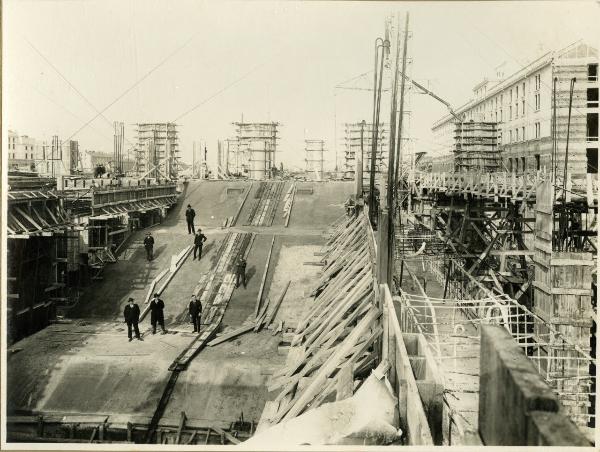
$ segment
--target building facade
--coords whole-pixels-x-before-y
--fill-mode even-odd
[[[548,53],[503,80],[485,80],[474,88],[474,98],[456,110],[462,121],[489,122],[497,123],[497,139],[504,169],[518,173],[539,170],[552,171],[553,151],[556,145],[554,165],[558,174],[562,174],[566,159],[568,172],[575,177],[591,172],[597,172],[598,150],[598,93],[600,84],[598,78],[598,50],[585,44],[578,42],[558,51]],[[433,170],[449,170],[449,158],[455,146],[454,135],[457,120],[452,116],[448,115],[435,122],[432,128],[436,142],[443,151],[432,163]],[[575,77],[570,120],[569,111],[570,84]],[[569,137],[568,158],[564,159],[568,135]],[[556,123],[556,135],[552,122]]]
[[[9,168],[12,169],[26,170],[30,171],[35,169],[35,161],[41,158],[41,153],[43,150],[43,145],[39,143],[33,138],[26,135],[19,135],[16,131],[8,130],[8,146],[7,153]]]

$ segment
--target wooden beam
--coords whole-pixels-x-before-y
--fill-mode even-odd
[[[186,442],[185,444],[188,445],[192,443],[195,438],[197,434],[197,432],[198,431],[194,430],[190,437]]]
[[[286,294],[291,282],[291,280],[287,282],[287,283],[280,296],[274,306],[269,312],[269,313],[265,319],[265,327],[268,327],[272,320],[274,319],[279,307],[281,304]]]
[[[227,341],[236,337],[244,333],[253,330],[256,324],[250,324],[241,327],[231,332],[218,337],[207,343],[208,346],[214,346]]]
[[[285,226],[286,228],[288,227],[292,211],[293,205],[296,189],[296,185],[294,182],[293,186],[293,190],[291,194],[291,196],[289,208],[287,217],[285,222]]]
[[[255,307],[255,311],[254,313],[255,317],[258,317],[258,313],[262,299],[263,292],[269,268],[272,252],[275,240],[275,236],[273,236],[269,251],[266,262],[261,283],[257,297],[257,301]]]
[[[376,310],[371,310],[366,316],[361,319],[356,327],[352,332],[339,346],[334,353],[318,371],[313,380],[303,393],[287,412],[278,414],[278,420],[294,418],[301,413],[309,402],[322,390],[322,386],[325,382],[333,370],[337,368],[340,362],[355,345],[369,327],[370,328],[380,315],[381,313]]]
[[[176,440],[176,444],[180,444],[181,438],[181,434],[186,422],[186,416],[185,411],[181,411],[180,421],[179,424],[177,432]]]
[[[21,207],[15,206],[15,210],[18,212],[32,224],[37,229],[41,231],[43,229],[38,223],[33,220],[33,218],[20,208]]]
[[[219,427],[213,426],[212,429],[223,436],[232,443],[237,445],[241,443],[241,441],[233,436],[229,433]]]

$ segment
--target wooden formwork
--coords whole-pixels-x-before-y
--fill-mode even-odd
[[[533,312],[540,317],[534,318],[534,339],[539,344],[537,352],[538,358],[544,362],[537,365],[561,396],[561,401],[578,424],[586,425],[591,403],[589,397],[591,381],[589,360],[582,358],[582,353],[589,353],[593,313],[591,301],[592,291],[592,270],[595,264],[591,253],[558,251],[553,250],[554,219],[553,206],[553,185],[548,181],[539,185],[536,195],[536,217],[534,254],[535,272],[533,284],[534,288],[534,301]]]

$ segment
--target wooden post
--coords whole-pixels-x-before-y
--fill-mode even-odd
[[[393,361],[389,359],[389,337],[390,333],[389,328],[389,315],[387,307],[387,303],[385,299],[385,291],[384,286],[380,284],[379,287],[379,298],[383,307],[382,321],[383,327],[382,342],[382,346],[381,361],[387,358],[389,362]]]
[[[258,316],[260,306],[262,297],[267,276],[271,257],[275,240],[275,235],[273,237],[267,258],[265,265],[265,267],[261,284],[257,298],[257,301],[255,307],[255,317]]]
[[[381,208],[380,210],[378,223],[379,247],[377,254],[377,278],[379,283],[386,284],[389,286],[390,281],[388,280],[389,270],[388,254],[389,242],[389,213],[387,208]]]

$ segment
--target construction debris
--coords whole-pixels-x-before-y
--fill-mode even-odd
[[[243,447],[253,447],[259,449],[276,445],[294,446],[307,445],[350,445],[354,444],[371,445],[387,445],[398,441],[402,435],[402,431],[398,429],[397,400],[387,378],[379,379],[373,375],[368,377],[354,395],[348,398],[325,404],[299,416],[282,422],[269,428],[263,428],[251,438],[243,443]]]

